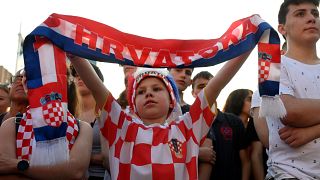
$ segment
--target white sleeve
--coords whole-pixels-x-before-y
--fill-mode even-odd
[[[293,84],[290,78],[289,73],[287,70],[287,67],[285,61],[281,64],[281,66],[280,81],[279,94],[282,95],[280,94],[285,94],[294,95],[294,91]]]

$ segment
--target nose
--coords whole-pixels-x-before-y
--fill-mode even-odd
[[[151,89],[147,89],[145,95],[146,98],[151,97],[153,97],[153,93]]]
[[[23,78],[21,77],[17,77],[16,79],[16,83],[21,83],[23,80]]]
[[[181,73],[183,78],[186,78],[187,74],[187,71],[185,70],[183,70],[182,73]]]
[[[183,79],[187,78],[186,77],[186,73],[183,69],[180,73],[180,77]]]
[[[315,15],[311,13],[308,13],[308,18],[307,16],[308,20],[308,23],[315,23],[317,18],[319,17],[315,17]]]

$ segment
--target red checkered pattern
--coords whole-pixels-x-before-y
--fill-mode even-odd
[[[72,147],[75,142],[76,138],[77,137],[79,132],[79,128],[77,123],[76,120],[72,114],[68,111],[67,114],[68,121],[68,125],[66,135],[66,137],[69,143],[69,149],[70,151]]]
[[[26,113],[22,119],[20,120],[20,124],[18,130],[16,140],[16,150],[17,158],[20,159],[26,159],[28,160],[32,152],[32,142],[34,139],[34,135],[33,131],[32,120],[29,108]]]
[[[59,127],[63,121],[63,110],[61,101],[50,101],[52,102],[45,104],[47,105],[42,106],[43,110],[43,116],[46,122],[49,126]]]
[[[270,70],[270,65],[272,64],[268,61],[263,60],[259,60],[259,83],[260,83],[268,79],[269,74]]]
[[[16,141],[16,154],[18,159],[24,159],[29,160],[32,153],[32,145],[34,140],[34,133],[33,128],[32,119],[29,107],[28,107],[26,112],[20,122],[20,123],[17,134]],[[69,144],[69,149],[70,151],[72,147],[79,132],[79,128],[77,123],[75,119],[72,115],[71,113],[67,112],[67,117],[68,125],[66,135],[66,139],[68,140]]]
[[[120,106],[110,94],[102,113],[102,125],[101,132],[108,139],[110,152],[111,171],[112,179],[160,179],[164,178],[168,179],[197,179],[197,164],[198,152],[201,140],[205,138],[214,118],[214,113],[212,113],[202,92],[191,107],[191,111],[166,125],[153,125],[145,126],[140,119],[134,118],[122,110]]]

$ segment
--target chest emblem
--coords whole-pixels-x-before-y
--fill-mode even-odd
[[[170,148],[171,152],[173,152],[177,158],[181,158],[183,157],[182,152],[182,143],[176,139],[171,139],[171,140],[168,144]]]

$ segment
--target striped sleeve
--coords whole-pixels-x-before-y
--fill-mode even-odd
[[[184,115],[184,122],[183,120],[184,126],[188,129],[189,133],[187,135],[192,137],[186,137],[187,139],[191,138],[199,145],[201,145],[207,135],[208,132],[214,120],[215,115],[217,110],[216,108],[216,104],[213,104],[210,108],[206,98],[203,89],[199,94],[194,103],[190,106],[190,111]]]
[[[105,104],[102,110],[101,117],[100,129],[102,134],[108,141],[110,147],[115,142],[118,132],[118,130],[122,128],[123,123],[126,118],[126,114],[124,112],[121,107],[111,94],[110,93]]]

